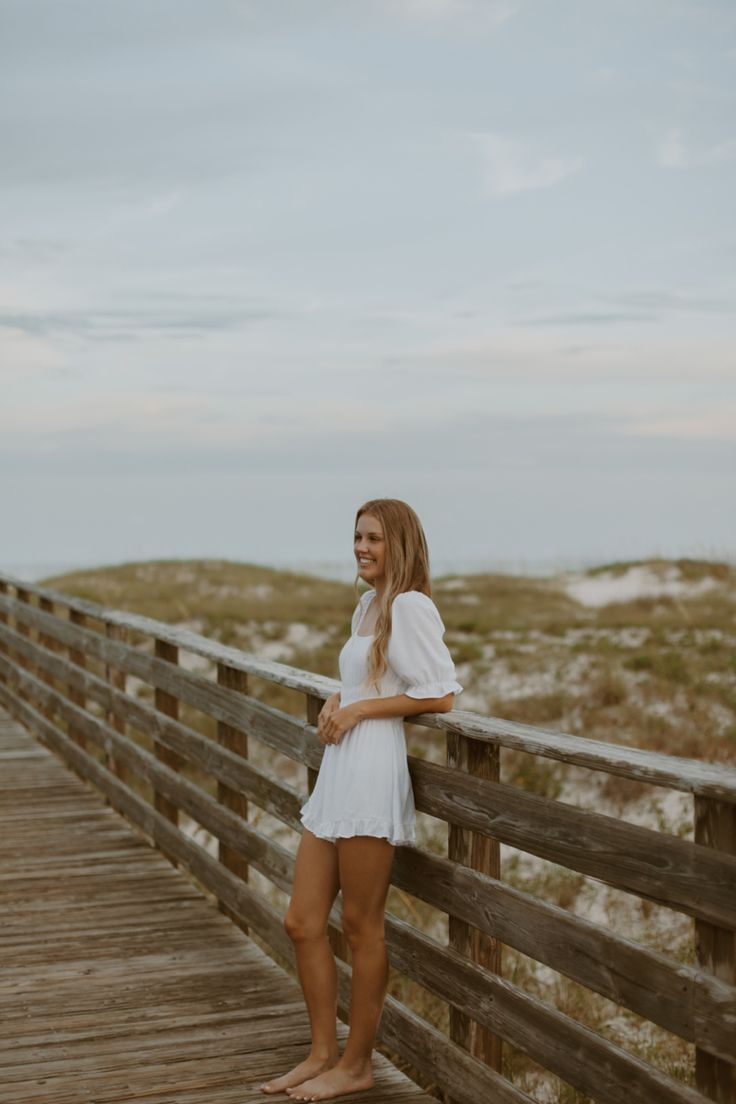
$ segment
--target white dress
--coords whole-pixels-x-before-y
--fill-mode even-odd
[[[336,838],[363,835],[384,837],[394,844],[415,843],[415,808],[402,718],[364,718],[345,733],[338,744],[326,744],[314,790],[301,809],[301,823],[313,833],[334,843]],[[443,639],[445,628],[433,599],[418,590],[399,593],[392,604],[392,627],[386,654],[388,666],[379,682],[380,694],[373,686],[361,685],[367,674],[367,656],[374,636],[358,636],[358,630],[376,590],[372,589],[362,595],[352,616],[352,634],[340,651],[341,708],[358,700],[404,694],[416,698],[435,698],[464,689],[456,679],[454,663]]]

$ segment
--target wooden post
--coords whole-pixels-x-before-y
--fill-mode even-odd
[[[320,697],[307,693],[306,695],[306,715],[307,723],[316,727],[318,723],[318,717],[324,703]],[[307,766],[307,779],[308,793],[311,794],[315,786],[318,775],[318,770]]]
[[[179,719],[179,702],[177,698],[156,686],[155,691],[155,709],[175,719]],[[154,789],[154,808],[174,824],[178,826],[178,807],[163,794]],[[154,753],[161,762],[178,772],[182,764],[182,757],[154,739]],[[156,637],[155,642],[155,656],[174,664],[178,664],[178,647]],[[174,866],[180,865],[176,859],[161,848],[160,849]]]
[[[218,742],[227,749],[238,754],[244,758],[248,759],[248,740],[247,733],[224,722],[218,720],[217,727]],[[248,818],[248,800],[240,791],[231,788],[218,780],[217,787],[217,799],[226,807],[236,813],[246,822]],[[229,870],[247,883],[249,877],[249,867],[243,856],[220,840],[218,844],[218,860]],[[246,694],[248,689],[247,673],[218,662],[217,669],[217,680],[219,685]],[[222,901],[218,901],[218,909],[233,921],[248,936],[250,927],[235,915]]]
[[[696,843],[723,851],[732,855],[736,854],[736,805],[694,795],[694,839]],[[736,984],[736,932],[732,929],[725,929],[695,919],[696,956],[699,967],[731,985]],[[701,1093],[720,1104],[736,1104],[736,1066],[696,1047],[696,1086]]]
[[[500,846],[498,841],[448,823],[448,855],[449,859],[500,879]],[[498,781],[500,758],[498,745],[447,732],[447,765],[486,779]],[[502,1039],[481,1026],[450,1005],[450,1039],[497,1071],[501,1073],[502,1051]],[[501,945],[499,941],[464,921],[449,915],[449,946],[495,974],[501,974]],[[446,1103],[452,1100],[451,1094],[445,1094]]]
[[[81,708],[86,710],[86,696],[84,692],[70,685],[68,689],[68,696],[71,702]],[[84,670],[87,666],[86,655],[83,650],[69,647],[69,661]],[[86,747],[85,735],[70,723],[67,727],[69,737],[82,748]],[[86,626],[87,622],[85,614],[74,609],[69,609],[69,622],[82,628]]]
[[[35,665],[18,653],[16,651],[15,660],[16,664],[24,668],[31,674],[35,674]],[[17,616],[15,622],[16,631],[21,635],[31,640],[31,632],[29,627],[23,623]],[[18,601],[31,604],[30,594],[24,587],[16,587],[16,596]],[[19,688],[16,692],[20,698],[32,703],[31,697]]]
[[[0,594],[7,596],[8,594],[8,584],[0,579]],[[7,625],[9,625],[9,617],[4,611],[0,611],[0,623]],[[12,653],[8,647],[5,653],[10,659]],[[5,676],[0,673],[0,682],[5,683]],[[0,644],[0,651],[4,651],[4,645]]]
[[[53,651],[58,651],[59,647],[54,637],[39,630],[38,637],[39,644],[48,650]],[[54,615],[54,603],[48,598],[41,596],[39,599],[39,605],[40,609],[49,614]],[[52,689],[56,689],[56,681],[54,677],[42,668],[39,668],[39,675],[42,680],[49,685]],[[55,716],[53,709],[47,709],[41,706],[37,706],[40,710],[49,721],[54,722]]]
[[[31,599],[29,591],[22,587],[16,587],[16,594],[18,601],[31,605]],[[16,626],[18,633],[30,639],[31,633],[30,628],[19,620],[21,619],[16,618]]]
[[[162,690],[157,687],[154,693],[154,702],[158,711],[172,717],[175,721],[179,721],[179,700],[166,690]],[[166,797],[161,794],[156,790],[153,795],[153,804],[161,814],[174,824],[178,824],[179,818],[179,809]],[[153,744],[153,750],[159,760],[172,768],[172,771],[179,771],[182,757],[154,739]],[[179,664],[179,648],[174,644],[169,644],[167,640],[156,639],[156,656],[160,659],[165,659],[171,664]]]
[[[348,941],[343,932],[335,931],[328,929],[328,939],[334,955],[346,963],[350,964],[352,960]],[[306,718],[308,723],[317,727],[319,714],[325,702],[318,696],[306,693]],[[312,794],[318,775],[318,770],[307,766],[307,779],[308,793]]]
[[[126,684],[126,674],[111,664],[105,664],[105,679],[114,688],[125,692]],[[105,622],[106,637],[111,640],[126,641],[129,636],[125,627],[109,622]],[[117,761],[112,750],[105,754],[106,766],[119,777],[124,778],[123,765]],[[125,722],[110,710],[106,714],[106,722],[119,733],[126,735],[126,726]]]
[[[53,651],[58,651],[58,644],[54,637],[40,630],[38,638],[40,644],[47,649]],[[55,610],[54,603],[49,599],[42,595],[39,599],[39,608],[43,611],[53,616]],[[53,680],[46,672],[42,672],[41,677],[47,682],[51,679],[50,685],[54,685]]]

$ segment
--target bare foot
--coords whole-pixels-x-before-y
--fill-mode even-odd
[[[334,1066],[340,1058],[339,1051],[335,1050],[334,1054],[327,1058],[314,1057],[310,1055],[286,1074],[271,1081],[262,1083],[259,1088],[266,1093],[274,1093],[281,1092],[306,1080],[312,1078]]]
[[[289,1096],[294,1100],[312,1101],[330,1099],[337,1096],[369,1089],[373,1086],[374,1082],[370,1061],[360,1073],[349,1071],[337,1065],[323,1073],[292,1088],[287,1090]]]

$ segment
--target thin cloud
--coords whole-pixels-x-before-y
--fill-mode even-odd
[[[672,127],[660,140],[657,146],[656,153],[657,163],[664,167],[673,168],[686,166],[688,162],[680,130]]]
[[[519,10],[519,6],[507,3],[494,3],[489,0],[386,0],[385,7],[389,13],[414,22],[426,24],[443,23],[453,23],[475,28],[488,29],[500,26],[515,16]]]
[[[621,427],[621,432],[635,436],[658,437],[686,440],[736,441],[736,404],[722,404],[718,406],[687,414],[676,411],[665,413],[659,410],[636,414],[628,424]]]
[[[736,159],[736,139],[728,138],[709,146],[698,149],[685,144],[681,129],[673,126],[663,135],[656,146],[655,155],[656,163],[665,168],[687,168],[726,164]]]
[[[523,191],[551,187],[580,171],[585,159],[579,155],[540,156],[520,142],[496,133],[474,132],[470,136],[480,153],[483,163],[485,183],[488,191],[495,196]]]
[[[657,322],[657,315],[650,313],[623,311],[577,311],[533,317],[521,317],[512,319],[514,325],[525,326],[606,325],[610,324],[617,325],[622,323]]]
[[[46,238],[42,236],[30,237],[18,237],[0,244],[0,258],[17,262],[42,262],[53,261],[73,249],[73,245],[70,241],[60,238]]]
[[[611,66],[599,66],[592,71],[592,79],[606,85],[621,77],[621,71]]]
[[[128,309],[29,311],[0,311],[0,329],[18,332],[34,337],[67,334],[90,340],[131,340],[144,334],[157,333],[161,335],[200,334],[233,330],[255,323],[286,318],[282,312],[272,309],[237,305],[209,306],[205,303],[194,305],[187,303],[178,308]]]
[[[732,317],[736,310],[736,303],[733,296],[716,296],[675,289],[653,289],[618,293],[610,296],[604,295],[600,297],[604,302],[647,310],[682,312],[692,312],[725,313]]]
[[[181,203],[182,195],[180,191],[172,191],[143,202],[140,206],[137,212],[137,216],[141,218],[157,218],[168,214],[176,208]]]
[[[665,384],[692,383],[693,364],[697,364],[700,384],[732,387],[734,361],[736,354],[733,341],[728,338],[706,342],[700,339],[686,340],[670,337],[666,328],[648,327],[645,342],[639,334],[633,341],[618,335],[617,342],[601,342],[597,331],[595,344],[588,343],[587,355],[570,358],[568,346],[572,344],[579,355],[581,335],[577,326],[570,324],[567,334],[561,325],[552,337],[542,326],[525,328],[516,325],[510,330],[468,336],[465,340],[436,342],[430,347],[403,355],[398,362],[424,379],[451,377],[457,403],[477,408],[487,401],[492,392],[484,392],[481,387],[510,383],[517,389],[505,393],[517,395],[519,402],[529,403],[537,390],[526,386],[552,380],[557,384],[589,383],[594,380],[611,380],[625,395],[632,385],[651,384],[659,389]],[[449,417],[453,396],[447,396],[444,402]],[[567,392],[560,400],[568,403],[570,396]]]
[[[349,474],[355,479],[365,475],[365,455],[371,453],[371,478],[437,474],[437,440],[443,441],[442,471],[504,479],[514,470],[538,475],[541,470],[570,473],[579,470],[581,456],[586,457],[586,467],[618,477],[624,472],[659,471],[669,474],[723,473],[732,452],[733,433],[729,437],[706,415],[700,416],[701,428],[686,432],[676,414],[668,430],[663,419],[649,427],[639,411],[600,412],[584,407],[574,412],[504,413],[465,411],[449,421],[444,411],[405,422],[399,411],[387,425],[366,418],[364,409],[356,404],[340,411],[334,403],[315,434],[313,426],[306,426],[298,408],[285,410],[279,397],[258,403],[258,410],[234,420],[204,398],[163,404],[154,397],[121,395],[113,407],[75,412],[60,427],[58,413],[50,417],[45,434],[37,430],[33,440],[21,432],[4,433],[0,442],[0,469],[23,471],[25,477],[50,474],[89,477],[135,475],[157,476],[226,472],[231,476],[267,477]]]
[[[586,309],[545,313],[541,315],[520,315],[512,318],[513,324],[518,326],[599,325],[635,322],[656,322],[668,314],[697,314],[704,313],[733,315],[736,310],[735,296],[717,296],[675,289],[650,289],[599,295],[595,300],[596,306]]]

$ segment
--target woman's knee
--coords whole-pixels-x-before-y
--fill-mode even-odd
[[[342,917],[342,924],[343,932],[352,950],[367,945],[385,941],[385,923],[383,914],[374,917],[368,916],[359,908],[344,903]]]
[[[293,909],[289,908],[284,916],[283,925],[288,936],[294,942],[324,937],[326,933],[326,924],[318,921]]]

